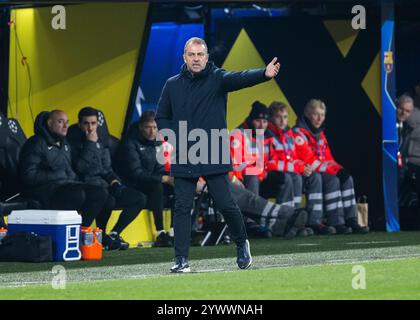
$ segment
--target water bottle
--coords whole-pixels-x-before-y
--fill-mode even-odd
[[[1,243],[3,238],[6,237],[7,233],[7,229],[3,228],[0,228],[0,245]]]
[[[91,228],[89,227],[82,227],[82,244],[85,246],[91,246],[93,243],[93,233]]]
[[[98,242],[98,243],[102,244],[102,231],[101,229],[97,227],[94,231],[94,233]]]

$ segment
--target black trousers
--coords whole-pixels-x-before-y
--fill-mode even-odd
[[[160,182],[150,182],[146,184],[139,184],[136,188],[146,195],[147,200],[146,207],[149,210],[153,212],[156,230],[159,231],[164,229],[163,222],[163,213],[165,198],[174,193],[173,187],[167,185]]]
[[[5,223],[4,217],[0,212],[0,228],[7,228],[6,224]]]
[[[113,228],[112,231],[120,233],[131,223],[146,206],[146,196],[142,193],[132,188],[126,187],[121,190],[120,194],[109,194],[108,198],[103,208],[100,213],[96,218],[97,226],[105,232],[108,221],[114,209],[122,209],[122,211],[117,222]]]
[[[409,176],[411,185],[413,190],[417,193],[418,200],[417,201],[418,206],[420,209],[420,166],[410,163],[407,164],[408,170],[407,176],[408,175]]]
[[[108,191],[103,187],[80,183],[70,183],[59,186],[54,189],[53,193],[48,202],[45,208],[56,210],[77,210],[82,216],[82,226],[88,227],[92,224],[94,220],[99,214],[104,206],[105,203],[108,198]]]
[[[191,236],[191,211],[193,207],[194,197],[198,178],[185,178],[175,177],[175,207],[173,220],[174,230],[174,238],[175,256],[183,256],[188,257],[189,253],[190,240]],[[203,176],[208,186],[208,190],[214,201],[216,206],[222,213],[228,226],[233,238],[237,244],[243,243],[247,239],[247,235],[242,215],[240,210],[233,198],[230,188],[230,182],[227,174]]]

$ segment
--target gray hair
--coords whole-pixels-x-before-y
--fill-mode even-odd
[[[402,105],[406,103],[410,103],[414,104],[414,100],[413,99],[409,94],[405,93],[404,93],[396,99],[396,103],[397,107]]]
[[[317,99],[312,99],[308,101],[304,109],[304,115],[308,117],[309,117],[312,112],[316,109],[319,108],[324,111],[326,112],[327,110],[325,103],[321,100]]]
[[[185,44],[184,49],[184,53],[186,53],[186,50],[188,46],[192,43],[199,44],[203,45],[205,48],[207,54],[208,52],[208,50],[206,42],[202,39],[197,37],[191,37]]]

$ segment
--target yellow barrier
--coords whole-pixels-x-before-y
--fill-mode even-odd
[[[150,210],[142,210],[136,219],[125,228],[121,234],[121,236],[124,240],[130,244],[130,247],[136,247],[140,244],[141,246],[146,248],[151,247],[156,239],[157,232],[155,226],[153,214]],[[114,210],[109,220],[107,225],[106,232],[109,233],[118,220],[121,210]],[[164,228],[167,232],[170,229],[171,211],[166,209],[163,213]]]

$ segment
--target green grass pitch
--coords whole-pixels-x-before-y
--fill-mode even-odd
[[[414,232],[384,233],[380,232],[361,236],[316,236],[288,241],[277,238],[269,239],[251,240],[251,247],[254,261],[252,270],[238,270],[235,263],[235,245],[223,245],[212,247],[191,247],[190,264],[194,272],[190,274],[172,275],[168,272],[171,265],[172,249],[131,249],[125,252],[104,252],[104,260],[96,262],[83,261],[60,263],[66,270],[66,282],[65,289],[59,290],[54,289],[51,283],[54,276],[51,271],[52,267],[58,263],[31,264],[19,263],[0,263],[0,299],[189,299],[233,299],[237,300],[258,299],[420,299],[420,233]],[[365,288],[353,287],[360,275],[354,270],[355,266],[361,266],[365,275]]]

